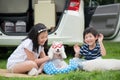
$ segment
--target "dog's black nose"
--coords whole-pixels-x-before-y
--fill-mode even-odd
[[[57,49],[57,53],[58,52],[61,50]]]

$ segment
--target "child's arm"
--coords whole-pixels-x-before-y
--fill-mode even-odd
[[[80,56],[80,54],[79,53],[75,53],[75,57],[79,58]]]
[[[75,53],[75,57],[78,57],[79,59],[80,55],[80,46],[79,48],[78,44],[75,44],[73,48],[74,48]]]
[[[100,43],[100,48],[102,56],[105,56],[106,54],[106,50],[103,44],[103,42],[102,42],[104,37],[103,34],[100,33],[98,39],[99,45]]]
[[[40,65],[49,60],[50,58],[47,56],[46,55],[44,51],[43,50],[40,54],[40,58],[39,59],[35,59],[35,62],[39,65]]]
[[[30,51],[26,48],[24,48],[25,54],[26,52],[27,57],[29,60],[33,60],[34,62],[35,58],[33,52]]]

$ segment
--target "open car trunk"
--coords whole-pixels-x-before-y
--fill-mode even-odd
[[[33,17],[33,11],[32,4],[32,0],[0,0],[0,28],[3,33],[7,35],[22,35],[28,33],[26,32],[30,32],[29,31],[33,25],[34,22]]]

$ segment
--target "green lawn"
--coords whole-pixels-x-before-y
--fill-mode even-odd
[[[91,72],[81,71],[73,71],[67,74],[60,74],[49,76],[45,76],[39,75],[38,77],[22,78],[16,78],[18,77],[10,78],[0,76],[0,80],[119,80],[120,78],[120,70],[118,71],[95,71]],[[120,59],[120,42],[106,42],[105,40],[104,44],[107,52],[107,55],[103,58],[113,58]],[[6,65],[6,60],[8,59],[3,59],[5,60],[0,60],[0,68],[3,68],[4,69]],[[73,58],[69,56],[69,57],[66,61],[70,60],[69,59],[69,58]]]

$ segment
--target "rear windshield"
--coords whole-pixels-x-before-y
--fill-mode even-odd
[[[28,8],[29,0],[0,0],[0,13],[25,13],[26,12]]]

